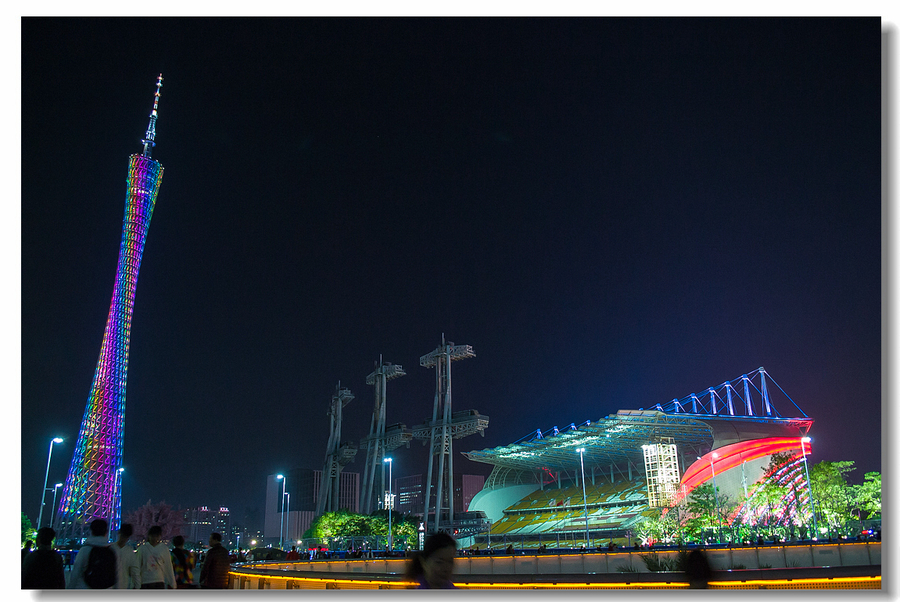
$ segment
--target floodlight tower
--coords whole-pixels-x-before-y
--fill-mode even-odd
[[[451,375],[450,364],[454,362],[476,356],[470,345],[456,345],[452,342],[446,343],[442,334],[442,345],[420,358],[420,366],[425,367],[435,367],[436,387],[432,419],[423,424],[413,428],[413,437],[430,443],[429,463],[425,493],[424,521],[430,533],[438,532],[444,515],[448,523],[454,519],[453,498],[453,481],[452,440],[478,432],[482,434],[487,425],[487,417],[481,416],[474,410],[453,414],[451,404]],[[434,521],[428,520],[434,496]],[[438,460],[438,469],[434,472],[435,456]],[[436,490],[433,497],[432,489]]]
[[[385,364],[380,356],[375,370],[366,377],[366,384],[375,386],[375,405],[372,418],[369,435],[361,441],[360,447],[367,449],[362,485],[361,512],[368,515],[376,509],[375,501],[382,493],[374,494],[376,490],[380,492],[384,492],[384,454],[396,448],[387,446],[385,435],[386,393],[386,385],[388,381],[405,375],[402,366],[389,363]],[[380,473],[380,489],[375,488],[375,476],[376,466]]]
[[[342,408],[354,398],[349,389],[341,387],[339,381],[329,407],[330,424],[330,434],[327,446],[324,468],[320,485],[317,503],[317,516],[339,509],[339,499],[340,473],[343,467],[353,460],[357,450],[349,444],[341,444]]]
[[[151,157],[151,150],[155,145],[157,113],[163,77],[159,74],[148,127],[142,141],[143,153],[130,155],[126,188],[126,197],[120,250],[112,297],[99,357],[70,467],[62,493],[58,512],[60,521],[60,537],[82,537],[86,525],[96,518],[103,518],[111,524],[118,524],[121,508],[121,490],[116,487],[117,469],[122,466],[126,386],[131,327],[138,273],[148,230],[163,175],[163,167]]]

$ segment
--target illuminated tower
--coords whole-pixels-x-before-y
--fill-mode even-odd
[[[137,278],[146,237],[163,173],[162,165],[151,158],[151,150],[155,143],[157,112],[163,77],[159,74],[148,127],[143,140],[143,153],[130,155],[121,244],[111,303],[98,361],[71,463],[62,494],[58,514],[60,536],[75,538],[85,536],[85,526],[96,518],[107,519],[111,529],[118,529],[121,515],[121,488],[117,484],[118,468],[122,465],[125,401],[130,335]]]

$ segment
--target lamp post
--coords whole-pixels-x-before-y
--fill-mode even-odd
[[[284,505],[286,482],[286,477],[281,474],[277,474],[277,480],[283,480],[283,487],[281,501],[281,506],[280,539],[280,548],[283,549],[284,522]]]
[[[53,447],[55,443],[59,443],[64,442],[62,438],[57,437],[52,439],[49,446],[48,459],[45,475],[45,479],[42,491],[41,504],[38,521],[38,528],[41,528],[42,522],[42,517],[46,494],[48,489],[47,485],[49,476],[49,470]]]
[[[389,487],[387,503],[386,504],[388,508],[389,527],[388,532],[388,552],[392,551],[392,511],[393,505],[392,482],[392,458],[386,457],[383,461],[389,465],[389,477],[388,481]]]
[[[809,472],[804,443],[811,443],[811,438],[807,437],[803,437],[800,439],[801,445],[801,449],[805,470],[809,494],[811,508],[814,525],[814,539],[817,539],[819,534],[817,524],[816,514]]]
[[[713,452],[710,459],[710,463],[714,493],[715,502],[718,527],[718,539],[720,544],[722,539],[721,532],[721,518],[719,506],[715,476],[714,464],[713,462],[715,458],[718,458],[718,453]],[[697,460],[703,460],[699,456]]]
[[[52,528],[55,522],[56,510],[56,502],[58,489],[63,486],[63,483],[57,483],[54,487],[54,491],[53,504],[51,512],[50,525],[48,525]]]
[[[287,513],[285,519],[285,531],[287,535],[288,541],[292,540],[289,527],[290,511],[290,492],[286,493],[287,501]]]
[[[110,521],[110,536],[113,531],[117,531],[120,527],[120,520],[119,520],[121,508],[121,503],[116,510],[116,497],[119,491],[119,484],[121,476],[124,471],[124,467],[119,467],[116,472],[115,475],[113,495],[113,515]]]
[[[583,496],[585,521],[585,533],[587,545],[587,549],[591,547],[591,543],[589,534],[588,519],[588,514],[586,492],[585,472],[583,455],[586,449],[582,447],[576,450],[580,455],[582,480]]]

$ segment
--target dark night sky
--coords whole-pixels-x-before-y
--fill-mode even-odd
[[[66,437],[55,449],[49,484],[64,480],[86,403],[111,297],[124,205],[127,156],[139,152],[158,72],[164,76],[154,157],[166,168],[141,267],[132,330],[127,395],[123,503],[126,513],[150,499],[180,506],[225,504],[238,514],[264,505],[265,476],[297,465],[321,469],[328,433],[327,404],[338,380],[357,396],[344,410],[343,440],[357,441],[368,432],[375,395],[365,381],[380,353],[408,373],[388,385],[387,421],[415,425],[431,414],[435,374],[417,361],[446,339],[472,345],[478,357],[453,365],[453,406],[491,416],[486,434],[455,441],[455,452],[507,444],[532,432],[684,397],[762,367],[814,421],[812,460],[856,460],[855,480],[881,467],[881,22],[877,19],[369,19],[40,19],[22,20],[21,385],[22,509],[35,521],[50,438]],[[425,472],[424,446],[396,452],[395,477]],[[487,474],[488,467],[456,457],[457,470]],[[346,470],[362,471],[364,452]]]

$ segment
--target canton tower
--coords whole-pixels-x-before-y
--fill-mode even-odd
[[[151,157],[151,150],[155,145],[157,112],[163,77],[159,74],[149,124],[142,142],[143,152],[129,157],[124,217],[120,250],[110,307],[99,356],[72,460],[64,486],[58,512],[58,529],[63,537],[77,538],[86,535],[86,527],[93,519],[106,519],[112,531],[119,528],[121,509],[120,469],[122,465],[125,404],[130,335],[137,279],[145,242],[163,173],[163,167]]]

